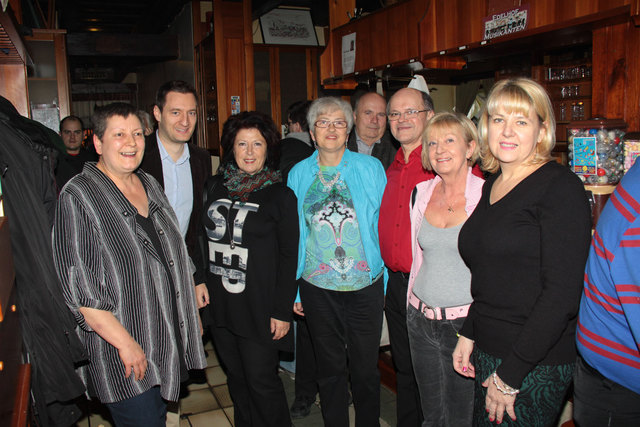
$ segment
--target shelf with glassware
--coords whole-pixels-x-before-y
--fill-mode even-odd
[[[590,119],[592,115],[592,66],[590,61],[577,62],[571,61],[555,63],[551,65],[538,65],[532,67],[532,77],[545,87],[550,97],[556,120],[556,147],[554,151],[561,163],[567,164],[567,126],[571,121],[586,120]]]
[[[581,64],[579,65],[560,67],[546,67],[544,75],[545,79],[543,83],[546,87],[553,104],[556,120],[560,122],[591,119],[591,96],[592,92],[591,69],[591,64]]]

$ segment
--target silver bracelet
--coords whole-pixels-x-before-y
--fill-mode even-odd
[[[492,375],[493,384],[495,385],[498,391],[505,395],[513,396],[517,395],[520,391],[519,389],[516,389],[509,386],[505,383],[503,381],[503,386],[499,385],[497,377],[497,373],[495,371]]]

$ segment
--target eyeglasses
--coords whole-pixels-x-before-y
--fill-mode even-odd
[[[389,121],[398,121],[402,116],[405,120],[415,118],[420,113],[430,111],[426,109],[422,109],[424,110],[406,110],[404,113],[400,112],[390,112],[387,116]]]
[[[319,120],[315,122],[315,127],[322,128],[327,128],[331,126],[329,125],[333,125],[335,129],[343,129],[347,127],[347,122],[344,120],[337,120],[333,121],[325,120]]]

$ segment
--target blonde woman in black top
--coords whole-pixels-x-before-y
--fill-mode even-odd
[[[483,169],[496,174],[486,180],[480,202],[461,230],[459,240],[460,253],[471,270],[472,303],[453,356],[454,369],[462,375],[476,378],[474,426],[503,422],[507,425],[542,426],[554,424],[571,381],[576,355],[574,339],[577,312],[583,281],[583,274],[590,238],[590,212],[582,183],[572,172],[552,160],[550,154],[555,142],[555,122],[550,100],[542,87],[530,79],[501,80],[492,90],[479,124],[479,136]]]

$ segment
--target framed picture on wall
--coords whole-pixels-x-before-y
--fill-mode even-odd
[[[301,9],[276,8],[265,14],[260,17],[260,22],[264,43],[269,44],[299,45],[314,46],[318,45],[316,34],[309,10]]]

